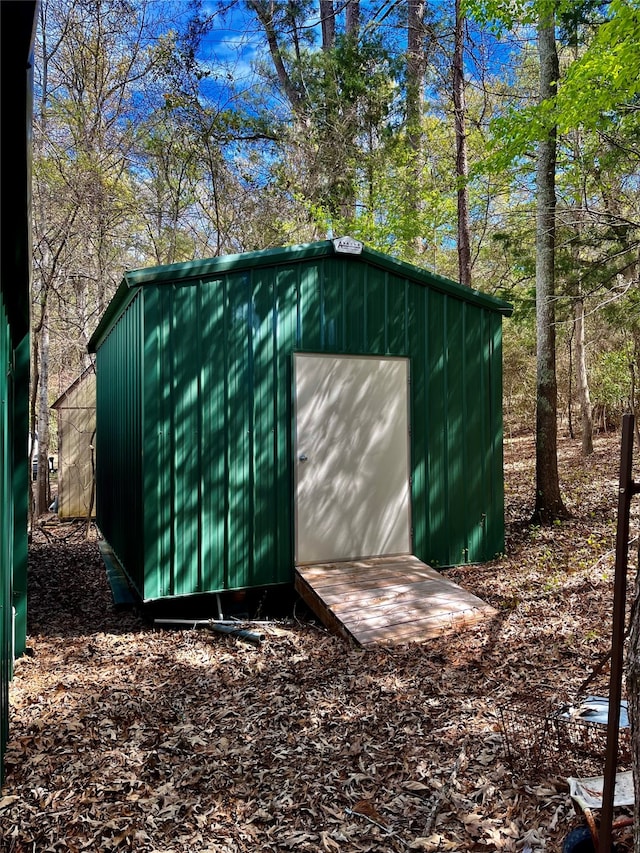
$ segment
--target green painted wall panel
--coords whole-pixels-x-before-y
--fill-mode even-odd
[[[321,350],[326,353],[341,352],[345,351],[345,315],[343,266],[338,259],[327,259],[324,264],[322,272],[321,323]]]
[[[228,425],[227,408],[226,339],[220,332],[224,325],[226,289],[223,280],[204,281],[200,287],[201,299],[201,341],[202,351],[201,374],[201,396],[202,425],[200,482],[202,506],[202,589],[224,589],[228,579],[227,539],[228,491],[228,478],[226,450]]]
[[[152,458],[146,458],[146,464],[161,484],[159,516],[161,529],[160,534],[160,552],[157,565],[148,567],[150,577],[157,573],[156,588],[147,586],[147,579],[145,575],[144,597],[160,597],[172,595],[174,586],[173,579],[175,544],[175,527],[173,523],[175,494],[175,453],[174,410],[175,401],[172,375],[174,342],[173,333],[173,303],[175,288],[171,286],[158,294],[159,318],[158,386],[154,390],[161,404],[159,425],[160,445],[160,455],[155,467]],[[145,337],[149,332],[149,325],[146,313],[147,294],[144,292],[145,310]],[[146,427],[145,436],[151,428],[151,422]]]
[[[169,554],[169,548],[165,546],[166,530],[164,512],[168,496],[165,492],[167,478],[163,475],[165,471],[165,450],[163,417],[164,407],[162,398],[160,372],[161,337],[163,330],[161,307],[157,290],[149,290],[146,295],[142,320],[143,332],[142,337],[143,355],[142,372],[143,376],[141,429],[143,438],[142,444],[143,506],[143,531],[146,545],[140,575],[142,586],[137,585],[138,591],[153,589],[155,598],[163,587],[163,573]],[[99,443],[101,425],[99,421],[97,430]]]
[[[366,272],[364,319],[366,335],[364,352],[373,355],[386,355],[386,335],[387,327],[385,311],[386,307],[386,290],[385,273],[373,268],[367,267]]]
[[[485,413],[489,407],[472,404],[480,390],[479,398],[483,399],[484,372],[482,368],[483,346],[483,338],[485,319],[482,312],[465,306],[464,319],[464,339],[466,343],[463,380],[465,405],[463,414],[464,430],[464,447],[466,482],[464,513],[467,519],[466,546],[468,561],[475,562],[483,557],[485,541],[486,517],[490,495],[487,489],[486,441],[487,429]]]
[[[361,264],[355,263],[349,264],[345,263],[342,268],[341,276],[343,281],[344,295],[344,352],[351,354],[360,354],[365,352],[366,344],[366,316],[365,311],[366,289],[366,279],[367,267]]]
[[[144,587],[144,526],[142,465],[144,460],[141,430],[142,388],[142,368],[143,354],[141,324],[142,299],[138,297],[126,310],[119,323],[115,326],[98,354],[97,369],[103,380],[97,383],[97,410],[102,412],[96,435],[96,457],[104,457],[104,464],[97,465],[96,480],[97,489],[96,506],[98,523],[118,558],[125,566],[130,567],[132,581],[139,591]]]
[[[99,465],[99,523],[144,600],[290,582],[293,575],[293,462],[292,355],[296,351],[408,356],[411,373],[412,518],[415,554],[435,566],[491,558],[503,541],[502,497],[500,313],[472,300],[467,301],[390,270],[357,258],[313,257],[304,262],[229,268],[218,275],[173,282],[155,277],[140,287],[120,318],[100,336],[98,351],[98,429]],[[130,494],[127,498],[115,481],[126,474]],[[131,538],[132,519],[142,535]]]
[[[228,397],[227,404],[229,425],[226,448],[229,484],[228,525],[228,588],[242,588],[251,574],[252,548],[251,526],[253,505],[252,488],[253,427],[251,386],[252,366],[251,352],[252,336],[252,320],[250,280],[248,276],[233,274],[227,281],[227,324],[225,337],[228,345],[227,352]]]
[[[276,294],[275,270],[266,270],[256,281],[253,293],[253,407],[252,418],[253,426],[253,525],[251,550],[257,567],[268,566],[276,551],[277,523],[276,483],[273,475],[277,449],[276,430],[277,373],[275,369],[275,328]]]
[[[323,346],[324,320],[324,290],[322,278],[318,263],[310,263],[295,271],[299,277],[298,288],[299,304],[298,302],[297,347],[307,351],[321,351]]]
[[[405,279],[385,274],[385,321],[386,354],[403,356],[408,352],[407,335],[407,324],[408,314],[407,295],[408,283]]]
[[[173,301],[171,340],[172,363],[171,368],[172,398],[170,409],[173,452],[173,553],[173,595],[183,595],[200,590],[200,517],[199,506],[200,502],[199,415],[200,387],[199,314],[197,302],[199,288],[180,286],[175,289]],[[185,334],[185,330],[191,330],[191,334]]]
[[[446,460],[448,532],[448,552],[447,563],[462,563],[467,561],[466,544],[466,532],[468,520],[465,516],[465,496],[467,484],[467,473],[464,456],[464,436],[466,427],[463,416],[464,397],[463,380],[463,367],[465,359],[465,351],[463,337],[463,319],[464,303],[446,299],[447,350],[445,354],[447,379],[444,417],[446,425]]]
[[[498,317],[487,315],[487,322],[489,343],[490,367],[486,372],[487,378],[489,405],[490,432],[487,438],[488,452],[490,456],[489,466],[490,474],[490,484],[489,488],[492,500],[487,520],[486,560],[504,551],[504,478],[503,469],[502,372],[502,328]]]
[[[13,536],[13,605],[15,612],[14,637],[14,651],[16,658],[25,653],[27,636],[28,528],[29,465],[27,454],[27,436],[29,431],[28,398],[30,363],[30,336],[26,335],[15,348],[13,354],[12,411],[10,415],[12,426],[11,441],[12,449]]]
[[[0,298],[0,501],[0,766],[7,742],[9,718],[8,686],[12,670],[12,582],[13,560],[13,519],[11,493],[9,438],[9,397],[10,335],[9,326],[3,303]]]
[[[8,684],[13,675],[13,659],[23,654],[26,648],[27,590],[27,541],[28,473],[27,451],[28,419],[29,336],[25,335],[19,342],[15,343],[2,296],[0,292],[0,783],[3,778],[3,758],[9,734],[9,713]]]
[[[424,555],[430,553],[430,537],[428,487],[429,422],[428,389],[429,366],[428,357],[428,327],[427,316],[429,292],[425,288],[415,287],[407,287],[407,352],[411,353],[410,372],[410,418],[412,461],[412,522],[414,550]]]
[[[276,451],[274,476],[275,490],[275,501],[277,509],[275,562],[274,567],[278,576],[284,580],[292,580],[293,552],[293,509],[292,488],[293,418],[291,392],[293,386],[292,367],[292,353],[301,347],[301,308],[302,302],[299,270],[295,268],[277,269],[276,276],[275,336],[276,423],[275,443]]]
[[[448,396],[447,372],[448,345],[445,306],[445,297],[440,294],[429,292],[428,297],[428,321],[427,334],[428,342],[427,403],[429,414],[429,424],[427,436],[427,473],[428,525],[430,533],[429,552],[418,556],[435,566],[448,564],[449,560],[448,480],[447,476],[448,456],[448,421],[446,407]]]

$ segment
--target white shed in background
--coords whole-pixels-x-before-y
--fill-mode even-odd
[[[95,500],[92,505],[93,476],[95,461],[93,455],[96,421],[96,378],[94,365],[90,365],[51,406],[58,414],[58,514],[60,518],[75,518],[88,517],[91,508],[91,514],[95,517]]]

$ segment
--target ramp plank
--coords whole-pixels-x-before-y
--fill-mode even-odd
[[[474,624],[495,614],[495,610],[473,594],[465,590],[412,555],[403,555],[296,567],[296,590],[316,615],[328,628],[365,646],[383,643],[401,643],[424,640]]]

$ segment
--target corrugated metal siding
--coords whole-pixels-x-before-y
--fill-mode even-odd
[[[8,685],[13,673],[13,657],[23,654],[26,644],[27,516],[27,432],[26,421],[28,378],[28,362],[29,340],[27,335],[15,350],[11,327],[0,293],[0,781],[3,777],[2,757],[8,740],[9,721]]]
[[[295,284],[287,273],[281,275],[271,268],[253,283],[249,274],[233,274],[194,285],[148,287],[144,289],[147,356],[145,411],[147,553],[144,598],[151,598],[282,583],[291,580],[290,401],[290,359],[295,333]]]
[[[12,428],[13,459],[12,478],[14,528],[13,533],[13,605],[15,610],[14,633],[14,652],[16,657],[22,656],[26,648],[27,624],[28,507],[29,485],[29,465],[27,455],[27,438],[29,429],[28,398],[30,363],[30,337],[28,333],[13,350],[13,372],[10,419]]]
[[[414,550],[419,558],[438,566],[489,559],[503,549],[503,533],[500,314],[355,259],[330,257],[283,265],[228,272],[194,282],[145,284],[98,350],[98,520],[102,530],[145,599],[290,582],[293,558],[291,356],[294,351],[408,356],[411,362],[412,471]]]
[[[0,474],[0,764],[8,738],[9,707],[8,702],[8,684],[11,676],[12,662],[12,579],[13,555],[13,523],[11,483],[10,474],[12,468],[9,435],[9,391],[10,339],[9,326],[3,304],[0,300],[0,457],[1,461]],[[3,770],[0,766],[0,778]]]
[[[144,457],[143,452],[141,420],[142,408],[142,369],[144,354],[142,335],[142,300],[139,296],[126,310],[100,349],[97,358],[97,372],[101,379],[97,383],[97,406],[101,413],[100,427],[96,435],[96,458],[104,458],[104,464],[97,464],[96,480],[97,484],[96,511],[100,528],[123,565],[127,566],[138,589],[142,593],[143,585],[140,571],[144,546],[142,470]]]

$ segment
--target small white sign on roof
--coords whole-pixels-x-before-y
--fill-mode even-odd
[[[362,252],[364,245],[363,243],[349,236],[344,236],[344,237],[333,239],[334,250],[338,253],[353,254],[358,255]]]

